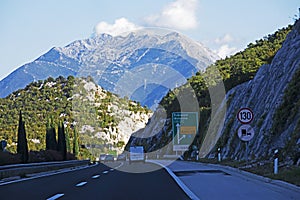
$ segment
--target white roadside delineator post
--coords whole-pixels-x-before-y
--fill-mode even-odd
[[[275,156],[274,154],[274,174],[278,174],[278,154],[279,152],[277,148],[274,152]]]
[[[218,148],[218,162],[221,162],[221,150],[222,149]]]

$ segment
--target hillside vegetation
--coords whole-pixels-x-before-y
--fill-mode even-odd
[[[16,91],[5,98],[0,98],[0,140],[6,140],[8,144],[6,149],[14,154],[16,152],[17,142],[17,134],[19,113],[22,109],[23,119],[25,123],[29,150],[33,151],[37,151],[45,149],[46,132],[47,124],[50,118],[53,119],[54,127],[58,127],[58,122],[63,121],[70,138],[71,142],[70,150],[74,148],[72,146],[74,135],[74,127],[79,133],[79,143],[90,150],[98,145],[96,151],[107,151],[119,148],[123,148],[130,136],[131,132],[124,134],[122,130],[118,126],[122,120],[128,121],[129,125],[141,123],[142,124],[147,122],[150,112],[147,108],[140,106],[138,103],[128,100],[128,98],[121,98],[107,91],[96,85],[91,77],[85,78],[75,78],[72,76],[65,78],[60,76],[56,79],[50,78],[44,81],[40,81],[34,82],[26,86],[26,88]],[[133,128],[138,129],[138,127]]]
[[[168,117],[171,118],[171,113],[180,111],[180,106],[176,97],[191,87],[194,91],[199,103],[200,113],[199,131],[194,142],[199,147],[204,138],[210,121],[211,107],[211,95],[219,95],[217,94],[210,94],[209,89],[212,91],[220,84],[224,83],[225,89],[227,91],[238,85],[253,79],[258,70],[262,65],[271,63],[275,55],[282,46],[288,33],[292,30],[293,26],[289,25],[288,27],[279,30],[261,39],[249,44],[246,49],[232,56],[216,61],[216,63],[207,68],[205,72],[198,72],[196,75],[189,79],[187,84],[181,87],[175,89],[167,94],[165,98],[161,101],[161,105],[167,110]],[[219,70],[221,76],[215,73],[215,67]],[[230,103],[230,98],[227,102]],[[220,143],[223,138],[220,138]]]

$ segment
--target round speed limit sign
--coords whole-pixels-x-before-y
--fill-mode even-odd
[[[247,108],[242,108],[238,111],[237,115],[237,119],[243,124],[247,124],[251,123],[252,119],[253,121],[254,115],[251,109]]]

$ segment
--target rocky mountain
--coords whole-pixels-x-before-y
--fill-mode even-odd
[[[155,106],[166,93],[168,90],[186,83],[186,78],[190,77],[200,70],[204,70],[210,64],[217,59],[217,56],[201,44],[193,41],[177,33],[159,33],[154,30],[142,30],[144,31],[133,32],[125,36],[112,36],[104,34],[83,40],[76,41],[62,48],[58,47],[53,48],[48,52],[32,62],[22,66],[5,78],[0,83],[0,97],[4,97],[16,90],[24,87],[31,82],[39,80],[44,80],[50,76],[55,78],[59,76],[66,77],[70,75],[78,77],[83,77],[92,76],[96,83],[106,90],[117,94],[123,97],[126,96],[133,100],[139,101],[143,105],[150,107]]]

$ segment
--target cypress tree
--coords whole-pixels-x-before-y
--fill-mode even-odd
[[[57,149],[56,132],[53,120],[52,116],[50,120],[48,120],[46,132],[46,149],[49,150],[57,150]]]
[[[46,125],[46,150],[50,150],[51,148],[51,130],[50,132],[51,128],[50,121],[48,118]]]
[[[65,133],[66,143],[66,151],[69,152],[71,151],[70,146],[70,140],[69,129],[67,129],[69,128],[65,129]]]
[[[66,160],[66,153],[67,155],[66,148],[66,142],[64,130],[64,126],[63,123],[59,123],[58,128],[58,138],[57,151],[58,151],[62,154],[63,158],[63,160]]]
[[[25,123],[22,119],[22,113],[20,110],[19,119],[18,132],[18,136],[17,153],[22,155],[21,156],[22,163],[27,163],[28,161],[28,149],[27,140],[26,136]]]
[[[73,155],[74,153],[75,157],[78,157],[79,153],[79,149],[78,138],[78,134],[75,127],[74,126],[74,131],[73,146]]]

